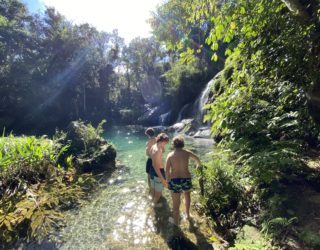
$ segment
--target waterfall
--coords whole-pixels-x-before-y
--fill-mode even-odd
[[[170,117],[171,111],[168,112],[163,114],[162,113],[159,117],[159,122],[161,126],[162,126],[166,125],[169,115]]]
[[[208,102],[209,95],[213,85],[215,83],[216,79],[220,77],[221,73],[219,71],[219,73],[215,75],[213,79],[209,81],[207,85],[193,104],[185,104],[180,111],[178,115],[177,122],[179,122],[184,118],[190,118],[190,116],[194,117],[195,120],[201,124],[203,124],[203,117],[207,111],[204,109],[204,105]],[[186,113],[189,114],[189,117],[186,117]]]
[[[215,78],[210,81],[209,82],[204,90],[201,94],[199,101],[198,111],[200,112],[202,116],[203,116],[205,112],[204,107],[205,104],[207,103],[208,99],[211,89],[212,86],[215,81]]]
[[[180,111],[178,115],[177,121],[175,122],[180,122],[184,116],[186,112],[186,111],[190,106],[191,104],[189,103],[187,104],[185,104]]]
[[[202,92],[198,99],[196,101],[194,105],[195,111],[195,116],[197,119],[197,120],[201,122],[201,125],[203,122],[203,117],[206,113],[206,111],[204,108],[205,104],[208,102],[209,96],[211,90],[213,85],[217,79],[221,76],[221,72],[223,71],[221,71],[215,75],[212,80],[209,81],[206,87]]]

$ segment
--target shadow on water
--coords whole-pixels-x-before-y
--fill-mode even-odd
[[[161,235],[167,244],[169,249],[176,250],[190,250],[197,249],[206,250],[213,249],[211,245],[207,242],[207,238],[203,235],[193,220],[189,220],[189,232],[195,235],[197,243],[197,245],[191,241],[185,233],[178,227],[169,221],[169,217],[171,216],[171,211],[170,207],[166,198],[162,197],[160,201],[162,205],[160,208],[154,208],[155,216],[155,225],[156,233]]]
[[[159,234],[165,239],[167,238],[168,232],[167,227],[169,222],[168,220],[171,212],[170,209],[167,199],[162,196],[160,199],[159,203],[163,205],[162,206],[158,208],[159,207],[154,207],[155,220],[154,224],[156,233]]]

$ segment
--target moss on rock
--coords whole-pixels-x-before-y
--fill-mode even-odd
[[[100,134],[104,131],[101,129],[102,125],[101,123],[98,128],[94,128],[91,124],[86,124],[82,121],[74,121],[69,124],[66,134],[63,139],[62,144],[66,144],[70,145],[66,153],[67,155],[71,154],[75,157],[74,160],[76,164],[77,168],[80,172],[95,172],[106,171],[115,168],[115,164],[116,152],[115,148],[104,139]]]

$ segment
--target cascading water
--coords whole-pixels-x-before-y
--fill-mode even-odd
[[[210,81],[209,82],[204,90],[201,94],[198,105],[198,111],[201,115],[202,117],[205,113],[204,105],[207,103],[208,99],[211,89],[212,86],[215,81],[215,78]]]
[[[191,104],[189,103],[187,104],[185,104],[180,111],[178,115],[177,121],[175,122],[180,122],[184,118],[187,109],[189,108]]]
[[[211,80],[210,80],[204,89],[194,103],[189,103],[184,105],[180,111],[178,115],[176,123],[171,127],[176,131],[183,131],[189,135],[192,135],[193,137],[206,138],[210,138],[210,123],[203,123],[204,115],[206,114],[206,110],[203,108],[208,101],[210,94],[212,88],[217,79],[220,77],[221,73],[220,72]],[[186,126],[189,129],[185,130]]]
[[[167,125],[167,122],[169,117],[171,113],[171,111],[168,112],[163,114],[159,116],[159,122],[161,126]]]
[[[201,93],[200,95],[193,104],[192,107],[192,114],[193,118],[201,124],[203,124],[203,116],[205,115],[206,111],[204,108],[204,106],[208,101],[209,95],[212,87],[216,80],[220,75],[220,71],[213,79],[209,81],[205,88]],[[183,107],[179,113],[177,121],[178,122],[182,120],[184,114],[186,109],[189,108],[190,103],[183,106]]]

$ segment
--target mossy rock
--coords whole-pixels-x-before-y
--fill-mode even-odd
[[[105,144],[107,145],[103,145],[98,148],[96,148],[94,152],[90,154],[83,158],[77,158],[77,162],[82,172],[96,172],[112,170],[115,168],[115,164],[116,152],[115,148],[111,145],[109,144]]]
[[[81,172],[96,172],[107,171],[115,168],[115,164],[116,152],[115,148],[104,139],[100,135],[98,131],[90,124],[86,124],[81,121],[74,121],[69,124],[64,142],[64,144],[70,145],[68,149],[67,154],[71,154],[75,157],[74,162],[77,168]]]

